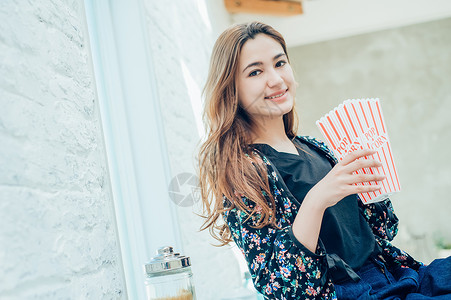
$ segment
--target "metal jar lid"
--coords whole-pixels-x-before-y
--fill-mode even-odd
[[[174,253],[173,247],[169,246],[158,248],[157,255],[151,259],[148,263],[145,264],[145,270],[148,276],[159,276],[166,272],[182,269],[191,266],[190,257],[183,256],[178,253]]]

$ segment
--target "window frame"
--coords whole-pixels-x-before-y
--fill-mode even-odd
[[[104,138],[119,241],[128,299],[145,299],[144,270],[142,265],[153,256],[157,248],[166,245],[174,246],[176,250],[183,252],[175,205],[169,200],[168,189],[171,175],[159,103],[157,86],[149,43],[149,37],[142,13],[145,9],[142,0],[119,0],[113,1],[103,0],[89,1],[84,2],[93,70],[95,77],[99,107]]]

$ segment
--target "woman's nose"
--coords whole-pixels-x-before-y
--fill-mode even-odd
[[[274,69],[270,70],[272,71],[267,72],[268,76],[267,81],[268,87],[275,87],[282,84],[283,83],[283,79],[279,73]]]

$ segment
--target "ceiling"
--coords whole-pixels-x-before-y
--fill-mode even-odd
[[[239,23],[256,20],[270,24],[283,34],[289,47],[318,42],[403,26],[451,17],[451,0],[445,0],[332,0],[303,0],[303,15],[281,17],[275,16],[248,14],[232,14],[232,23]]]

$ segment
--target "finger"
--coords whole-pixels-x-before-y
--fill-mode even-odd
[[[346,156],[345,156],[341,162],[341,164],[346,165],[362,157],[363,157],[375,154],[377,151],[369,149],[363,149],[361,150],[357,150],[350,153]]]
[[[356,160],[350,163],[344,167],[344,171],[347,172],[352,173],[358,170],[365,168],[377,168],[382,166],[382,163],[376,160],[370,159],[358,159],[360,160]]]
[[[354,185],[352,186],[353,194],[364,193],[373,192],[381,189],[383,187],[379,185]]]
[[[385,175],[373,174],[353,174],[355,175],[351,175],[349,179],[349,184],[353,184],[369,182],[379,182],[385,179],[386,177]]]

